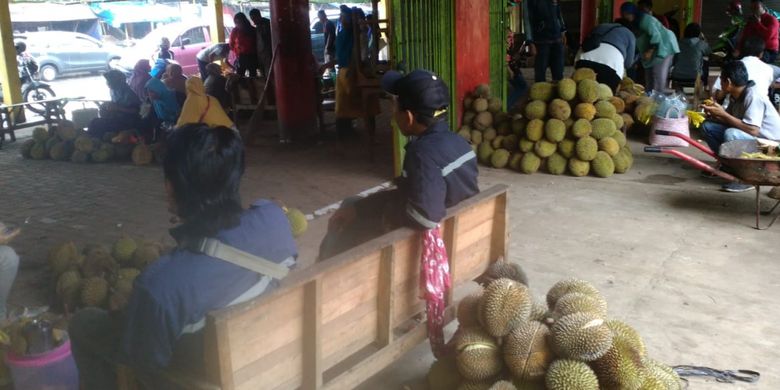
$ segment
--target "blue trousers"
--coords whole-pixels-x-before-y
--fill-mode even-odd
[[[537,53],[535,60],[535,81],[538,82],[545,81],[547,68],[551,68],[552,77],[553,81],[558,81],[563,78],[564,62],[564,45],[560,42],[555,43],[536,43]]]
[[[737,128],[730,128],[724,124],[715,121],[707,120],[702,125],[701,130],[707,144],[715,153],[719,153],[720,146],[726,142],[737,140],[749,140],[757,138]]]

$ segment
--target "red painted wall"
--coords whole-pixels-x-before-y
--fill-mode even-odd
[[[584,41],[584,40],[596,25],[598,1],[596,0],[582,0],[581,7],[580,42]]]
[[[458,104],[457,111],[458,123],[463,113],[462,99],[478,85],[490,82],[490,41],[489,26],[490,16],[489,11],[490,7],[489,0],[455,0],[455,33],[456,47],[455,86],[449,86],[456,95]]]

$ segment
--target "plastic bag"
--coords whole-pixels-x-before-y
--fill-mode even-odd
[[[687,115],[688,104],[686,96],[684,94],[680,94],[676,92],[670,95],[668,95],[654,91],[651,96],[657,102],[656,116],[667,118],[681,118]]]

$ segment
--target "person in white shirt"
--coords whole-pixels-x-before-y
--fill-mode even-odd
[[[769,90],[775,80],[780,76],[780,68],[774,67],[764,62],[760,59],[764,53],[765,43],[761,38],[753,36],[746,38],[742,52],[744,56],[740,61],[746,65],[749,80],[754,81],[756,90],[769,94]],[[720,77],[715,82],[712,88],[714,97],[716,101],[723,103],[727,95],[726,91],[722,88]]]

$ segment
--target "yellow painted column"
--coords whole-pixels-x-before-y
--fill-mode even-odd
[[[211,39],[212,43],[225,42],[225,34],[223,14],[223,7],[222,0],[208,0],[208,6],[211,12],[213,12],[212,20],[210,22],[210,29]]]
[[[18,73],[16,57],[16,53],[13,40],[13,30],[10,17],[9,2],[6,0],[0,0],[0,46],[2,49],[2,55],[0,55],[0,83],[2,83],[4,102],[6,104],[13,104],[22,103],[21,89],[21,85]]]

